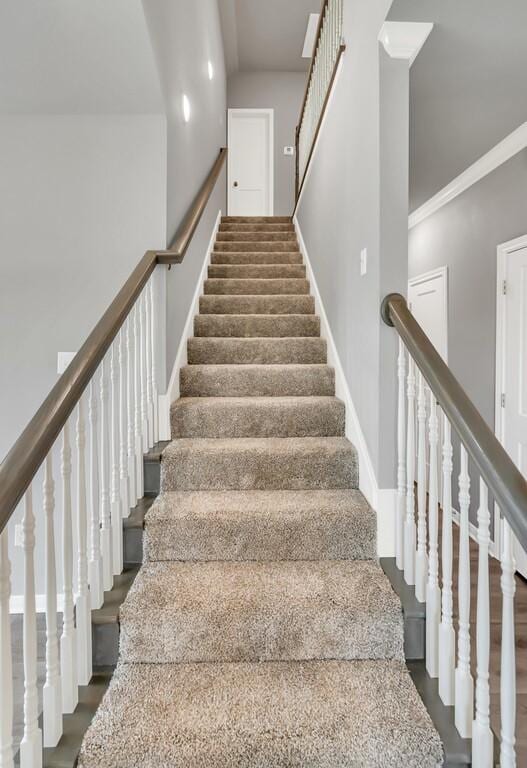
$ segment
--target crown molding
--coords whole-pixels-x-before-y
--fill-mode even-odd
[[[391,58],[400,59],[407,59],[411,67],[433,28],[433,23],[415,22],[386,21],[381,28],[378,39],[382,44],[386,52]]]
[[[470,166],[462,173],[416,210],[409,217],[409,229],[411,229],[479,181],[519,152],[527,147],[527,122],[525,122]]]

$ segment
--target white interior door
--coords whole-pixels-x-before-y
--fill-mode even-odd
[[[228,117],[228,206],[229,216],[273,216],[273,109],[230,109]]]
[[[408,302],[410,310],[446,363],[448,358],[448,305],[447,267],[443,267],[437,270],[419,276],[410,280],[408,288]]]
[[[527,477],[527,238],[523,238],[523,245],[513,246],[502,253],[502,261],[500,275],[502,301],[501,336],[501,365],[502,381],[501,392],[504,396],[497,405],[501,407],[501,438],[505,448],[522,473]],[[527,578],[527,554],[516,541],[515,557],[518,570]],[[498,331],[498,345],[500,340]]]

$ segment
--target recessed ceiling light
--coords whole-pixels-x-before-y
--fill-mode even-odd
[[[312,58],[316,35],[320,16],[318,13],[311,13],[309,16],[306,33],[302,55],[303,58]]]
[[[209,80],[212,80],[214,76],[214,68],[212,62],[209,60],[207,65],[208,73]]]
[[[186,94],[183,94],[182,101],[183,115],[185,123],[188,123],[190,119],[190,115],[191,111],[190,104],[189,100]]]

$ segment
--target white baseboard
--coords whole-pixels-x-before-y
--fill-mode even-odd
[[[199,313],[199,302],[214,246],[223,211],[219,210],[205,255],[201,271],[197,283],[192,302],[189,309],[168,386],[167,393],[159,396],[159,440],[171,440],[170,413],[170,407],[173,402],[178,399],[180,393],[179,386],[181,368],[187,363],[187,341],[193,336],[194,320],[195,315]]]
[[[305,260],[307,274],[315,300],[315,310],[321,321],[321,335],[327,342],[328,364],[335,369],[336,395],[345,403],[346,415],[346,436],[356,447],[359,458],[359,488],[377,515],[378,528],[377,545],[379,557],[393,557],[395,553],[395,531],[396,489],[379,489],[375,474],[364,436],[345,376],[314,274],[305,242],[296,215],[293,219],[301,252]]]

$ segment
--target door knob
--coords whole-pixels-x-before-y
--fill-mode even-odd
[[[238,187],[238,183],[236,180],[233,184],[234,187]]]

